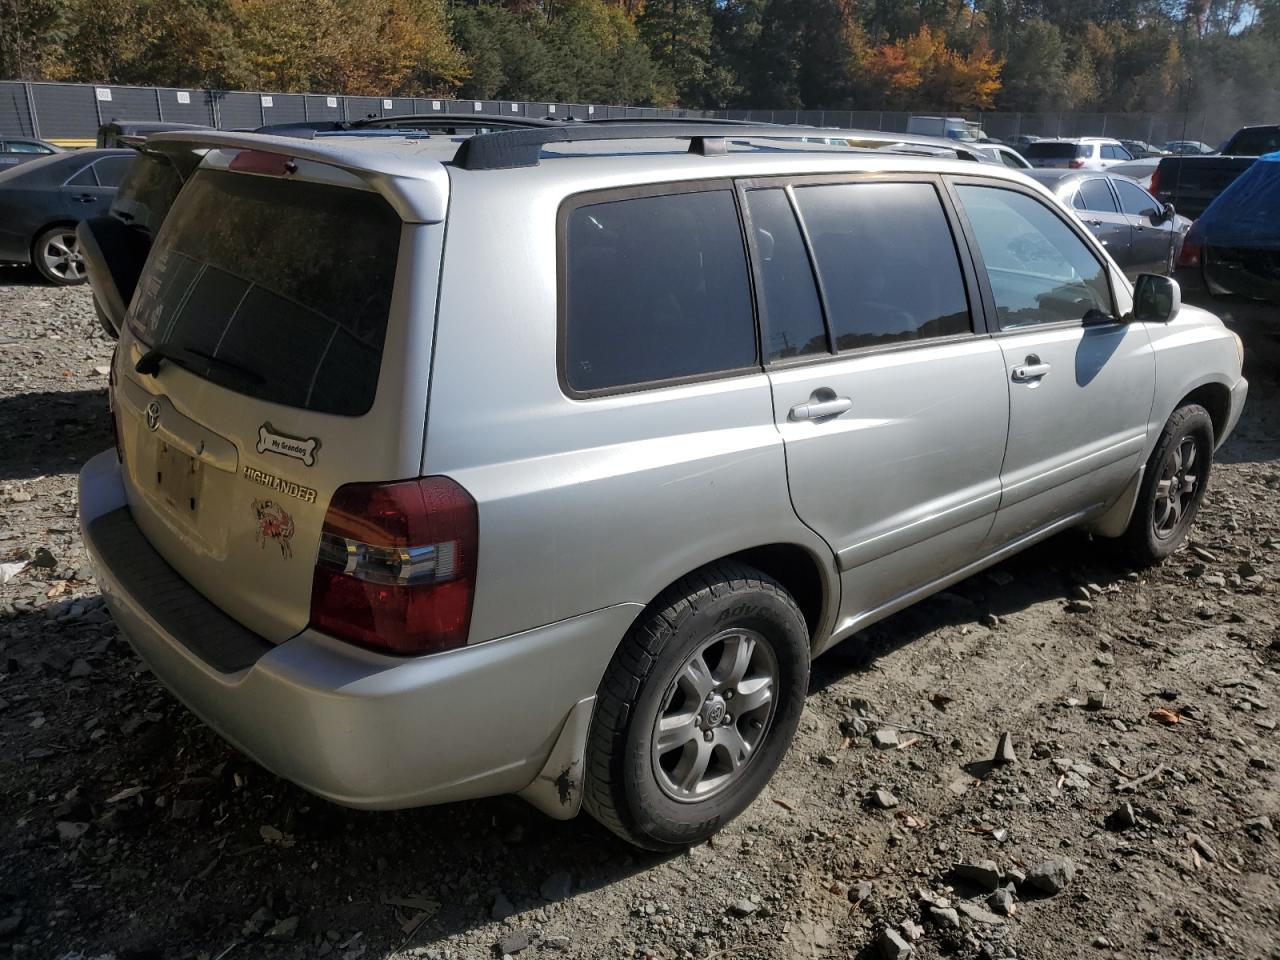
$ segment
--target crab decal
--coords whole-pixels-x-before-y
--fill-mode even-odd
[[[278,544],[283,559],[289,559],[292,554],[291,541],[295,531],[294,523],[291,515],[278,504],[271,500],[253,499],[252,506],[257,521],[256,538],[261,548],[265,548],[268,539]]]

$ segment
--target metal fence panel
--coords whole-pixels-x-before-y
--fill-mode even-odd
[[[0,136],[35,136],[36,134],[28,101],[26,84],[18,82],[0,82]]]
[[[219,92],[215,94],[218,119],[218,125],[221,129],[232,130],[255,129],[264,123],[264,114],[268,109],[263,104],[260,94],[243,92]],[[264,95],[273,100],[273,95]]]
[[[40,134],[44,139],[61,140],[83,140],[96,139],[96,131],[105,118],[99,116],[94,87],[85,85],[73,85],[33,83],[29,85],[39,123]]]
[[[337,121],[343,119],[342,98],[337,96],[319,95],[305,95],[304,100],[304,107],[305,119],[313,121]]]
[[[203,90],[158,89],[160,119],[169,122],[189,123],[213,126],[215,122],[213,107],[213,93]]]
[[[155,88],[121,87],[112,86],[104,88],[95,88],[100,116],[105,123],[113,120],[160,121],[160,111]],[[111,101],[104,101],[96,91],[100,89],[106,89],[111,97]]]
[[[296,94],[270,94],[260,96],[260,111],[266,123],[271,124],[304,122],[307,118],[304,95]]]
[[[350,96],[346,98],[347,110],[347,119],[353,120],[371,117],[379,117],[383,115],[381,98],[362,96]]]

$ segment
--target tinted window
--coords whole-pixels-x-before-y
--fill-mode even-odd
[[[1084,209],[1102,212],[1118,212],[1117,207],[1106,180],[1101,178],[1092,178],[1082,182],[1079,189],[1084,205]]]
[[[1156,214],[1160,206],[1149,194],[1136,184],[1118,178],[1112,181],[1119,195],[1123,213],[1142,216],[1152,216]]]
[[[1280,150],[1280,126],[1241,131],[1228,144],[1230,153],[1243,156],[1258,156]]]
[[[1101,146],[1101,151],[1103,159],[1119,159],[1120,157],[1119,151],[1112,145],[1107,144]]]
[[[1065,321],[1078,321],[1093,310],[1111,314],[1111,299],[1104,268],[1080,238],[1049,207],[1022,193],[998,188],[962,185],[956,187],[963,201],[987,271],[1002,327],[1014,327]]]
[[[139,154],[132,162],[112,202],[111,211],[115,216],[145,230],[153,238],[158,231],[181,186],[181,180],[177,171],[170,162],[150,154]]]
[[[138,337],[150,346],[165,344],[188,351],[175,360],[199,375],[250,396],[325,413],[360,415],[371,407],[378,381],[402,223],[382,197],[367,191],[203,169],[190,180],[165,221],[138,286],[130,321]],[[203,363],[200,353],[222,362]]]
[[[764,326],[767,358],[772,361],[798,356],[828,352],[826,332],[811,266],[790,202],[782,189],[763,189],[749,191],[746,196],[757,257],[759,278],[763,288]]]
[[[93,165],[89,165],[77,173],[66,182],[67,185],[74,186],[97,186],[98,182],[94,172]]]
[[[31,154],[50,154],[54,152],[44,145],[30,142],[18,141],[9,141],[6,148],[8,152]]]
[[[133,158],[129,156],[120,156],[118,157],[107,157],[94,164],[94,170],[97,176],[99,185],[106,187],[118,187],[124,179]]]
[[[794,192],[813,247],[838,350],[970,332],[971,328],[966,294],[954,241],[935,187],[926,183],[863,183],[800,187]]]
[[[1072,159],[1076,157],[1085,155],[1083,146],[1068,142],[1054,141],[1039,141],[1027,145],[1023,151],[1023,156],[1029,159],[1043,159],[1047,160],[1064,159]]]
[[[1016,169],[1024,169],[1026,164],[1019,159],[1015,154],[1004,151],[999,151],[999,155],[1004,165]]]
[[[744,248],[735,202],[730,190],[709,191],[629,199],[579,206],[569,213],[566,238],[565,379],[572,390],[589,391],[740,369],[756,363],[756,339]]]

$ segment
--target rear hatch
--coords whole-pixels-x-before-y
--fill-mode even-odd
[[[115,366],[114,405],[129,504],[135,520],[158,552],[193,586],[236,619],[274,643],[288,638],[308,625],[313,572],[325,510],[333,491],[345,483],[416,476],[421,459],[433,304],[414,301],[410,288],[434,292],[434,279],[411,285],[412,270],[397,270],[398,263],[431,263],[442,226],[407,226],[386,199],[352,174],[327,165],[252,151],[214,150],[186,183],[163,223],[133,299]]]

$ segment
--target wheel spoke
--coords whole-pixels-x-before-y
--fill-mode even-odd
[[[1161,508],[1154,524],[1157,531],[1164,531],[1168,526],[1168,521],[1173,509],[1171,498],[1166,497],[1159,501]]]
[[[659,721],[656,748],[660,755],[665,754],[692,741],[701,737],[701,732],[695,724],[696,713],[685,713],[671,716],[665,716]]]
[[[755,647],[755,640],[748,635],[737,635],[726,640],[718,668],[720,684],[729,687],[736,687],[745,678]]]
[[[723,748],[728,758],[732,770],[736,770],[749,760],[754,748],[746,740],[735,726],[730,725],[717,730],[716,743]]]
[[[686,665],[678,679],[679,683],[693,702],[698,703],[705,699],[714,687],[714,679],[700,651]]]
[[[772,698],[772,680],[768,676],[747,680],[738,685],[735,698],[730,702],[732,707],[738,716],[743,716],[759,709],[769,704]]]
[[[685,751],[673,774],[673,779],[680,789],[688,793],[692,793],[704,777],[713,752],[713,744],[700,738],[686,745]]]
[[[1182,444],[1186,451],[1186,455],[1183,459],[1182,468],[1184,472],[1190,471],[1194,468],[1197,452],[1197,448],[1193,439],[1189,438]]]

